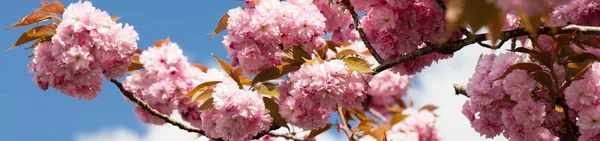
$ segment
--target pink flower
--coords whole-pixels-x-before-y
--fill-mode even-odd
[[[322,120],[308,120],[317,124],[306,125],[307,122],[300,122],[309,119],[322,119],[326,120],[330,112],[336,109],[336,106],[349,108],[354,107],[360,107],[366,96],[366,91],[368,86],[362,74],[350,70],[346,67],[344,62],[340,60],[330,60],[322,64],[318,63],[312,64],[305,64],[301,66],[300,70],[293,72],[288,75],[288,81],[282,84],[280,91],[281,95],[280,112],[284,118],[293,125],[309,130],[324,126],[326,122],[319,122]]]
[[[213,99],[214,97],[213,104],[214,108],[207,110],[202,113],[203,124],[202,128],[206,131],[208,136],[215,138],[221,138],[225,140],[247,140],[262,131],[269,129],[272,119],[269,115],[269,110],[266,109],[262,100],[262,96],[255,92],[241,90],[235,85],[220,83],[214,88]]]
[[[596,104],[598,99],[599,99],[596,93],[596,85],[591,81],[587,79],[580,79],[582,80],[577,80],[572,82],[570,86],[565,89],[564,92],[565,98],[567,105],[575,110],[580,111],[588,108],[594,104],[595,105]],[[590,72],[594,72],[591,70],[587,71]]]
[[[407,118],[400,122],[393,125],[391,129],[387,132],[388,136],[388,140],[424,140],[437,141],[441,140],[441,135],[437,134],[437,130],[435,127],[435,115],[427,110],[406,109],[401,113],[409,115]]]
[[[514,116],[517,124],[523,125],[525,127],[535,127],[541,125],[546,115],[545,109],[545,105],[542,103],[530,101],[519,101],[512,110],[512,113]]]
[[[576,125],[580,127],[582,129],[591,129],[600,127],[600,106],[597,106],[586,109],[582,110],[583,111],[578,112],[579,118],[576,123]]]
[[[530,75],[526,70],[522,70],[518,69],[514,70],[503,79],[504,82],[503,87],[506,94],[510,95],[512,100],[519,101],[531,101],[531,93],[535,88],[537,84],[532,75]]]
[[[579,25],[596,26],[600,25],[600,19],[599,21],[600,14],[596,11],[600,10],[600,2],[593,0],[572,0],[566,4],[555,9],[550,15],[550,16],[554,23],[560,25],[564,25],[568,22]]]

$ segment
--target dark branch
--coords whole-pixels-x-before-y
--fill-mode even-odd
[[[342,2],[351,14],[354,21],[354,25],[356,26],[356,30],[358,31],[361,38],[365,45],[371,53],[378,63],[383,63],[384,61],[381,57],[372,46],[366,35],[363,30],[360,24],[359,17],[358,19],[358,15],[349,1],[350,0],[342,0]]]
[[[463,95],[467,97],[471,97],[467,94],[466,89],[464,85],[456,84],[454,84],[453,86],[455,90],[455,94],[458,95]]]
[[[296,137],[294,135],[290,134],[280,134],[272,133],[268,133],[269,136],[278,137],[282,137],[288,140],[298,141],[302,141],[305,139]]]
[[[147,103],[133,95],[134,94],[125,90],[122,84],[116,80],[113,79],[109,81],[116,85],[123,95],[125,96],[131,101],[135,103],[153,116],[157,117],[172,125],[176,126],[181,129],[190,132],[192,132],[204,135],[206,134],[200,129],[183,124],[173,119],[168,116],[161,113],[155,109],[149,106]],[[279,129],[281,127],[274,124],[272,124],[269,130],[261,132],[252,138],[254,139],[258,139],[268,134],[269,134],[270,131]],[[219,141],[223,139],[210,139]]]
[[[421,56],[433,53],[452,54],[457,51],[468,45],[487,40],[486,35],[487,33],[480,34],[474,35],[465,39],[460,40],[447,43],[430,45],[426,47],[418,49],[410,53],[402,55],[397,58],[393,60],[386,61],[374,69],[375,73],[378,73],[382,71],[390,68],[398,64],[400,64],[406,61],[413,60]],[[552,27],[540,27],[539,32],[537,33],[551,36],[559,34],[574,33],[589,35],[593,35],[600,36],[600,27],[583,26],[573,25],[566,25],[568,26]],[[518,28],[516,29],[503,32],[502,41],[521,36],[524,36],[530,34],[522,28]]]

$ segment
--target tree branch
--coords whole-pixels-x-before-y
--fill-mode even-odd
[[[455,94],[458,95],[463,95],[467,97],[471,97],[467,94],[466,89],[464,85],[456,84],[454,84],[453,86],[455,90]]]
[[[272,133],[268,133],[269,136],[276,137],[282,137],[288,140],[298,141],[302,141],[305,139],[296,137],[294,135],[290,134],[280,134]]]
[[[193,127],[185,125],[173,119],[172,119],[168,116],[163,114],[149,106],[147,103],[136,97],[131,93],[125,90],[122,84],[116,80],[113,79],[109,81],[116,85],[124,96],[125,96],[130,100],[135,103],[142,108],[152,115],[161,119],[165,121],[166,122],[178,127],[183,130],[185,130],[189,132],[193,132],[198,133],[204,135],[204,131],[200,129]]]
[[[116,85],[123,95],[149,113],[153,116],[157,117],[172,125],[176,126],[181,129],[190,132],[192,132],[204,135],[206,134],[200,129],[183,124],[173,119],[168,116],[161,113],[155,109],[149,106],[147,103],[133,95],[133,93],[126,91],[123,86],[119,81],[112,79],[109,81]],[[255,136],[254,135],[253,139],[258,139],[268,134],[269,134],[270,131],[279,129],[281,127],[274,124],[270,125],[270,129],[259,133]],[[219,141],[223,139],[210,139]]]
[[[358,31],[361,38],[365,45],[371,53],[372,55],[378,63],[382,63],[386,60],[383,60],[379,54],[376,51],[371,44],[363,30],[360,24],[360,22],[358,18],[358,15],[351,4],[349,0],[342,0],[342,2],[346,8],[351,14],[354,21],[355,27],[356,25],[356,30]]]
[[[338,107],[338,113],[342,122],[343,125],[342,128],[344,130],[347,135],[348,139],[351,141],[353,141],[353,133],[348,127],[347,121],[345,116],[344,115],[342,107]]]
[[[402,55],[397,58],[393,60],[386,61],[374,69],[375,73],[378,73],[385,70],[390,68],[398,64],[404,63],[406,61],[413,60],[420,56],[427,55],[432,53],[451,54],[459,50],[468,45],[487,40],[486,37],[487,32],[482,34],[479,34],[460,40],[447,43],[430,45],[426,47],[418,49],[412,52]],[[589,35],[593,35],[600,36],[600,27],[583,26],[573,25],[566,25],[568,26],[552,27],[540,27],[538,33],[551,36],[559,34],[573,33]],[[523,28],[519,28],[503,32],[503,37],[499,40],[508,40],[515,37],[524,36],[530,34]]]

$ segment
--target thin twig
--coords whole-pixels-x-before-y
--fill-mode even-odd
[[[269,136],[276,137],[282,137],[288,140],[298,141],[302,141],[304,140],[303,138],[299,138],[291,134],[278,134],[270,132],[271,133],[268,133]]]
[[[384,115],[372,108],[369,108],[368,111],[373,115],[383,121],[387,121],[387,119]]]
[[[376,51],[371,44],[366,34],[363,30],[360,24],[360,19],[359,21],[358,15],[351,4],[349,0],[342,0],[342,2],[346,8],[351,14],[354,21],[354,25],[356,26],[356,30],[358,31],[361,38],[363,42],[370,52],[375,59],[378,63],[382,63],[386,60],[383,60],[379,54]]]
[[[386,61],[380,65],[375,68],[374,71],[376,73],[383,71],[403,62],[416,59],[418,57],[429,54],[434,53],[448,54],[452,54],[457,51],[468,45],[487,40],[486,37],[487,33],[483,33],[472,36],[473,37],[447,43],[439,44],[435,44],[422,48],[418,49],[414,51],[400,56],[393,60]],[[574,33],[589,35],[593,35],[600,36],[600,27],[583,26],[573,25],[566,25],[568,26],[552,27],[540,27],[539,34],[542,34],[552,36],[559,34]],[[530,34],[523,28],[519,28],[503,32],[504,36],[502,36],[501,40],[506,40],[520,36],[524,36]]]
[[[343,125],[342,128],[345,132],[346,133],[349,140],[351,141],[355,140],[353,138],[353,132],[351,132],[351,131],[348,127],[347,121],[345,116],[344,115],[342,107],[338,107],[338,113],[342,122]]]

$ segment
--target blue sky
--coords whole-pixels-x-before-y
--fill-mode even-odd
[[[73,141],[76,135],[82,133],[94,134],[103,130],[118,131],[127,130],[139,135],[154,133],[154,128],[140,122],[133,113],[133,105],[125,100],[114,85],[109,85],[106,80],[99,97],[91,101],[78,100],[57,92],[53,88],[46,91],[40,90],[32,80],[32,74],[28,73],[26,65],[31,60],[25,57],[31,54],[31,50],[23,50],[27,45],[10,51],[0,51],[0,64],[3,68],[0,75],[4,79],[0,83],[0,112],[0,140],[13,141],[35,141],[39,140],[56,141]],[[202,63],[214,67],[215,61],[209,53],[213,53],[227,60],[225,51],[221,43],[223,33],[209,41],[207,33],[213,30],[221,16],[230,9],[243,5],[243,1],[233,0],[194,0],[180,1],[150,0],[91,0],[94,6],[116,16],[125,16],[119,22],[132,24],[140,35],[138,44],[141,49],[145,49],[155,41],[170,36],[171,40],[179,44],[188,58],[195,63]],[[473,131],[467,121],[460,113],[460,108],[466,98],[454,96],[451,84],[464,84],[473,72],[477,56],[482,53],[490,53],[485,49],[469,47],[456,54],[454,58],[440,61],[441,65],[435,65],[431,68],[427,68],[413,79],[412,88],[409,92],[409,96],[414,99],[417,106],[433,102],[441,108],[436,112],[440,117],[436,123],[446,140],[481,140],[478,134]],[[6,0],[0,6],[0,12],[4,16],[0,20],[0,27],[8,27],[41,5],[39,0]],[[10,47],[27,27],[0,32],[0,50]],[[77,0],[60,0],[65,6]],[[115,140],[103,138],[98,140]],[[105,136],[100,132],[97,136]],[[126,141],[132,141],[127,139],[120,139]]]
[[[0,83],[0,111],[3,111],[0,115],[0,136],[7,141],[31,141],[35,140],[66,141],[72,140],[74,132],[88,132],[103,128],[115,126],[124,126],[138,132],[143,131],[143,126],[135,116],[133,112],[133,106],[123,98],[114,85],[110,85],[104,80],[104,86],[98,98],[91,101],[78,100],[59,93],[52,89],[45,91],[40,90],[32,80],[32,74],[28,73],[26,66],[30,59],[25,57],[31,54],[31,50],[22,50],[27,46],[23,46],[13,50],[0,52],[0,62],[3,69],[0,74],[3,79]],[[211,32],[222,15],[232,8],[242,5],[244,1],[224,0],[200,0],[178,1],[150,0],[91,0],[94,6],[108,12],[110,15],[125,16],[118,21],[135,26],[136,31],[140,34],[139,47],[145,49],[155,41],[169,36],[172,40],[180,45],[190,60],[196,63],[214,62],[209,53],[214,53],[222,58],[226,58],[226,53],[221,43],[223,33],[209,41],[207,33]],[[0,27],[8,27],[41,5],[39,0],[9,0],[0,5],[0,12],[4,16],[0,20]],[[0,50],[10,47],[27,27],[0,32]],[[65,6],[77,0],[60,0]]]

